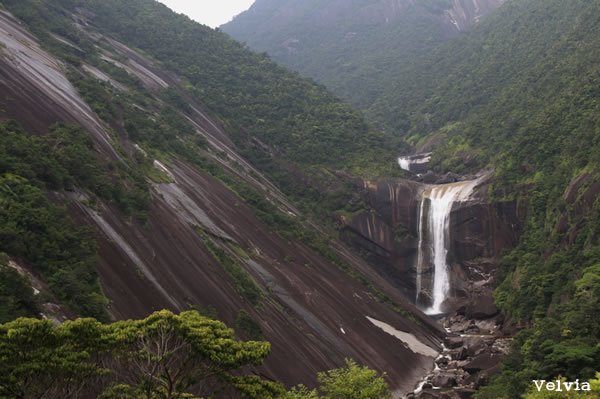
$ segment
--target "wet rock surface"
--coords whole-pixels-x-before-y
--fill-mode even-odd
[[[419,223],[421,196],[431,185],[408,179],[384,179],[362,182],[362,198],[366,208],[350,216],[341,218],[343,240],[364,255],[375,270],[407,296],[426,308],[432,300],[428,282],[433,274],[431,262],[425,262],[421,269],[423,284],[421,292],[416,292]],[[450,295],[443,307],[445,312],[458,312],[469,318],[488,318],[499,313],[493,302],[492,292],[496,283],[494,279],[498,256],[502,251],[512,247],[518,242],[525,214],[515,202],[492,202],[489,193],[489,180],[483,178],[468,201],[454,203],[451,211],[449,231],[450,235],[448,257],[451,290]],[[450,173],[443,177],[448,181],[463,181],[473,176],[457,176]],[[442,176],[432,174],[432,183],[437,182]]]

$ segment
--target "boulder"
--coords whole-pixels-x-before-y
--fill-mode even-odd
[[[452,359],[455,360],[464,360],[468,358],[468,352],[467,348],[463,346],[463,347],[460,348],[456,350],[451,351],[450,354]]]
[[[454,349],[462,347],[464,343],[463,339],[460,337],[455,337],[449,336],[444,339],[444,345],[449,349]]]
[[[465,330],[465,333],[470,334],[479,334],[481,331],[481,329],[472,321]]]
[[[441,367],[445,367],[447,366],[449,361],[448,357],[444,356],[443,356],[441,357],[440,357],[435,361],[437,365],[441,368]]]
[[[483,370],[489,370],[497,366],[501,360],[502,356],[500,355],[488,353],[482,353],[466,364],[463,367],[464,370],[472,374],[476,373]]]
[[[432,298],[429,293],[423,290],[418,293],[417,297],[417,301],[416,303],[420,306],[427,307],[432,306],[433,302]]]
[[[492,296],[484,295],[486,296],[474,297],[467,307],[466,315],[468,318],[479,319],[485,319],[490,318],[498,314],[499,311],[494,302]]]
[[[434,173],[430,171],[428,171],[428,172],[421,175],[420,178],[421,181],[426,184],[435,184],[437,181],[439,177],[439,176]]]
[[[435,184],[445,184],[458,182],[460,180],[460,176],[455,173],[449,172],[445,174],[437,177],[436,181],[435,179]]]
[[[475,342],[467,347],[468,353],[469,356],[474,357],[481,354],[490,349],[488,345],[485,341],[481,340]]]
[[[451,332],[458,333],[465,333],[469,327],[469,325],[470,325],[468,320],[464,320],[464,321],[453,323],[449,328]]]
[[[453,387],[457,385],[456,376],[456,375],[448,373],[440,373],[434,376],[433,376],[431,381],[433,385],[433,386],[443,388],[449,388]]]
[[[478,392],[474,389],[470,388],[463,387],[465,388],[456,388],[455,392],[458,396],[461,399],[472,399],[476,392]]]

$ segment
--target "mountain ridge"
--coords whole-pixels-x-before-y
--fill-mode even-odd
[[[282,3],[268,0],[258,0],[251,8],[219,28],[258,51],[265,51],[277,61],[315,79],[346,100],[363,109],[375,101],[385,88],[385,82],[393,81],[396,75],[394,64],[404,64],[408,58],[425,53],[444,41],[461,33],[501,5],[504,0],[428,0],[424,2],[408,0],[380,1],[369,3],[359,1],[347,2],[341,1],[311,2],[307,1]]]

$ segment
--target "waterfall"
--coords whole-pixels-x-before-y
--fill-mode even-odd
[[[398,157],[398,162],[401,169],[408,171],[410,171],[410,160],[406,157],[400,157],[399,159]]]
[[[424,311],[429,314],[442,314],[442,304],[448,296],[450,285],[447,258],[450,240],[450,216],[454,203],[468,200],[473,190],[477,184],[479,180],[460,182],[435,186],[431,186],[423,192],[419,208],[418,235],[418,256],[416,268],[417,273],[416,288],[416,302],[419,306],[419,297],[425,289],[424,283],[428,283],[431,297],[431,306]],[[423,281],[423,276],[431,267],[433,271],[433,281]]]
[[[422,153],[418,154],[399,157],[397,160],[399,165],[401,169],[412,172],[417,173],[422,173],[426,172],[428,165],[431,159],[431,153]]]

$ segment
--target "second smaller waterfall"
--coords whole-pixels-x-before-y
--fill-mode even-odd
[[[433,278],[428,282],[431,300],[431,306],[424,311],[429,314],[438,314],[443,312],[442,305],[448,296],[450,289],[450,281],[447,260],[450,241],[450,216],[454,203],[468,200],[478,181],[474,180],[428,187],[423,193],[419,210],[419,234],[416,289],[417,287],[417,302],[419,306],[419,298],[425,288],[423,278],[426,270],[433,270]]]

